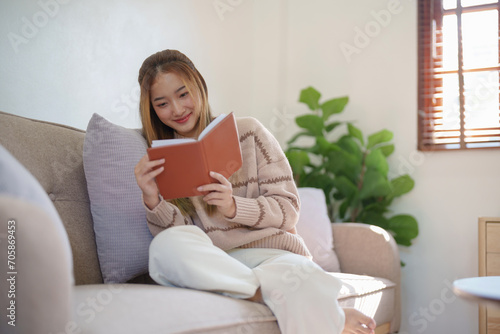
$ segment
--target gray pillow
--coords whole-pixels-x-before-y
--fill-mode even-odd
[[[153,238],[147,226],[146,213],[142,203],[141,191],[136,182],[134,171],[135,166],[146,152],[147,142],[138,130],[128,129],[114,124],[95,113],[89,122],[84,142],[83,155],[84,168],[90,201],[99,260],[104,283],[122,283],[148,271],[148,253],[149,245]]]

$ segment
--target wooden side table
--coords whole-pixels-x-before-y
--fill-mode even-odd
[[[478,221],[479,253],[479,276],[500,276],[500,217],[495,218],[489,217],[480,217]],[[479,306],[479,334],[500,334],[500,309],[488,306]]]

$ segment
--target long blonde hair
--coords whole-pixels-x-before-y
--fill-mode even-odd
[[[138,81],[141,89],[140,100],[140,113],[142,124],[142,130],[149,147],[153,140],[174,138],[174,130],[162,122],[157,115],[151,102],[150,95],[150,90],[152,85],[159,74],[172,72],[176,74],[180,77],[193,100],[195,108],[199,108],[200,112],[197,133],[199,134],[213,119],[210,107],[208,101],[208,90],[204,79],[189,58],[179,51],[167,49],[156,53],[147,58],[143,63],[139,71]],[[179,208],[184,215],[191,215],[194,211],[194,206],[188,198],[172,199],[170,201]],[[211,215],[215,210],[215,206],[205,204],[206,211]]]

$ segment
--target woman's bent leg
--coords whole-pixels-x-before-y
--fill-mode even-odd
[[[252,270],[214,245],[208,236],[197,226],[187,225],[189,226],[178,226],[167,229],[156,236],[151,243],[149,251],[149,267],[150,275],[158,284],[170,285],[215,292],[237,298],[248,298],[253,296],[259,286],[259,282]]]
[[[275,314],[282,333],[289,334],[329,333],[340,334],[344,326],[345,314],[338,304],[337,299],[341,284],[339,280],[325,272],[313,262],[302,256],[285,251],[274,249],[241,249],[230,251],[229,254],[214,246],[208,236],[196,226],[180,226],[168,229],[157,235],[151,244],[149,266],[151,276],[157,283],[165,285],[172,284],[178,286],[216,292],[238,298],[248,298],[253,296],[259,286],[265,303]]]
[[[338,296],[341,286],[341,282],[333,276],[329,275],[320,267],[305,257],[290,253],[269,259],[253,269],[260,282],[264,302],[271,308],[277,319],[282,333],[287,334],[329,333],[340,334],[344,328],[345,316],[337,301]]]

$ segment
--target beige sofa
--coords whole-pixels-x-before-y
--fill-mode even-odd
[[[85,131],[57,124],[34,120],[0,112],[0,155],[0,237],[2,273],[13,272],[14,285],[2,278],[1,291],[14,290],[15,296],[6,300],[2,295],[2,319],[12,314],[12,310],[5,311],[14,300],[15,327],[2,320],[0,329],[2,333],[177,333],[280,333],[273,315],[265,305],[230,298],[206,292],[157,285],[145,274],[126,283],[103,284],[97,251],[86,181],[82,161],[82,153]],[[377,333],[397,332],[400,324],[400,262],[397,247],[392,237],[381,229],[363,224],[343,223],[331,224],[336,255],[340,264],[341,273],[332,273],[344,281],[339,304],[355,307],[374,317],[378,324]],[[33,199],[35,190],[23,190],[21,184],[30,178],[23,173],[24,167],[32,174],[46,198]],[[6,227],[15,224],[15,250],[14,267],[6,269],[8,236],[14,234]],[[13,158],[22,165],[12,167]],[[303,210],[300,216],[309,214]],[[305,309],[315,305],[304,305]]]

